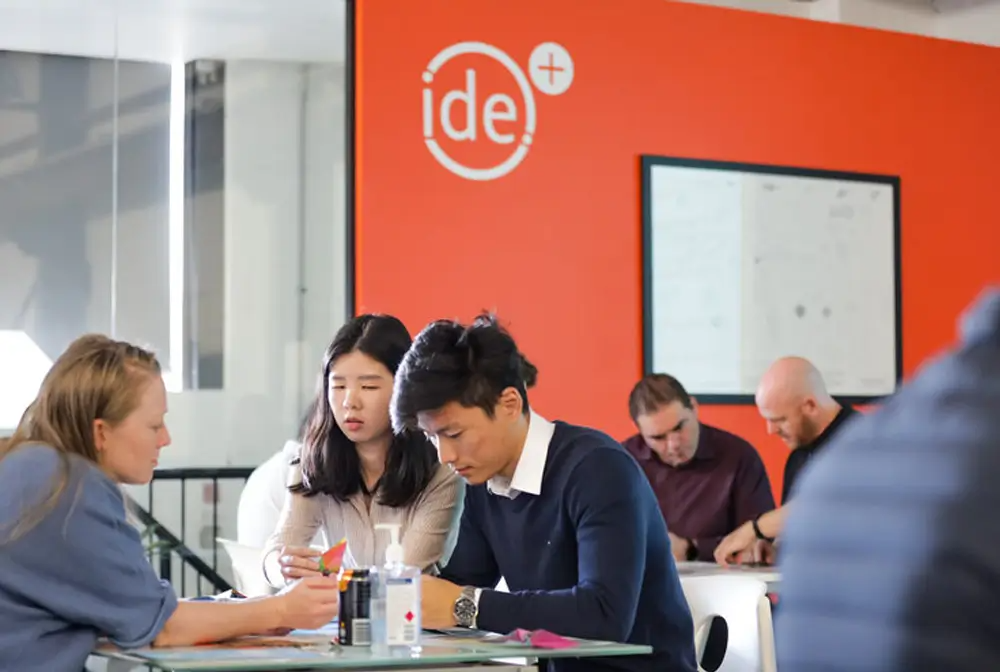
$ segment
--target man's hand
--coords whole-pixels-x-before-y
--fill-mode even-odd
[[[752,560],[754,548],[758,540],[752,526],[752,522],[748,521],[739,527],[723,539],[716,548],[714,555],[715,559],[720,565],[739,564]]]
[[[752,562],[770,566],[775,565],[777,560],[777,550],[775,544],[764,540],[758,540],[752,550]]]
[[[672,554],[675,562],[683,562],[687,560],[687,556],[690,548],[690,542],[686,539],[680,537],[668,531],[668,533],[670,540]]]
[[[442,579],[425,575],[422,578],[421,592],[422,628],[437,629],[449,628],[458,626],[454,614],[455,603],[461,595],[462,587]]]

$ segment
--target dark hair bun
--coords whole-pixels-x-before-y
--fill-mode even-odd
[[[467,326],[453,320],[438,320],[426,326],[417,336],[396,373],[390,411],[393,428],[397,433],[416,426],[418,413],[439,409],[453,401],[467,408],[478,407],[491,417],[502,393],[509,388],[515,388],[521,397],[525,414],[530,410],[526,390],[537,382],[537,370],[520,352],[515,341],[492,314],[484,313]]]
[[[494,314],[487,312],[483,312],[473,320],[463,333],[460,343],[469,348],[468,361],[470,372],[476,372],[478,361],[483,353],[494,352],[506,345],[514,346],[513,340]],[[532,388],[537,382],[537,368],[519,351],[515,350],[514,355],[518,360],[517,367],[525,388]]]
[[[531,388],[536,385],[538,371],[536,366],[531,363],[523,354],[519,352],[518,355],[520,358],[520,370],[522,379],[526,388]]]

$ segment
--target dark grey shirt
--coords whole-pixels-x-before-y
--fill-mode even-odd
[[[778,668],[787,672],[942,672],[954,670],[991,670],[1000,668],[1000,391],[1000,289],[988,293],[962,318],[962,345],[922,369],[916,377],[876,413],[852,421],[813,462],[800,481],[783,536],[781,608],[777,617]]]
[[[849,405],[844,404],[832,421],[816,439],[811,443],[797,448],[790,453],[787,459],[784,471],[781,504],[785,506],[791,499],[796,483],[808,464],[815,458],[824,447],[828,445],[833,437],[857,412]]]

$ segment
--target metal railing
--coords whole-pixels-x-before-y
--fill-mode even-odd
[[[147,551],[150,562],[158,569],[159,577],[167,581],[172,581],[172,557],[175,553],[184,565],[190,566],[198,575],[197,596],[203,595],[202,580],[207,581],[215,593],[226,591],[233,587],[215,569],[207,564],[202,558],[171,532],[132,498],[128,497],[129,508],[146,531],[146,537],[154,537],[155,541],[147,541]],[[181,595],[186,595],[186,572],[181,571]]]
[[[219,527],[219,484],[225,481],[240,481],[243,485],[253,471],[254,467],[232,467],[210,468],[186,468],[160,469],[155,471],[146,493],[146,506],[143,507],[133,500],[134,515],[156,541],[148,547],[149,559],[157,566],[160,578],[173,582],[173,560],[175,556],[181,560],[179,595],[187,595],[188,567],[195,572],[197,596],[203,594],[203,581],[209,584],[213,592],[221,592],[230,589],[231,585],[219,572],[219,544],[215,538]],[[210,557],[204,558],[187,546],[188,489],[191,481],[211,483],[211,538]],[[161,513],[158,517],[155,507],[156,483],[167,482],[179,482],[180,495],[177,501],[179,512],[179,530],[169,529],[160,521],[167,517]]]

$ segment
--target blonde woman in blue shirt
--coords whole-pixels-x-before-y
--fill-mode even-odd
[[[275,596],[228,603],[179,601],[170,585],[157,578],[146,557],[137,531],[128,523],[120,485],[149,483],[161,449],[171,442],[165,423],[167,401],[159,364],[151,353],[129,344],[94,335],[77,339],[49,370],[36,399],[12,437],[0,446],[0,670],[43,672],[81,670],[101,635],[123,648],[188,645],[286,629],[318,627],[332,620],[338,609],[338,592],[333,578],[306,578]]]

